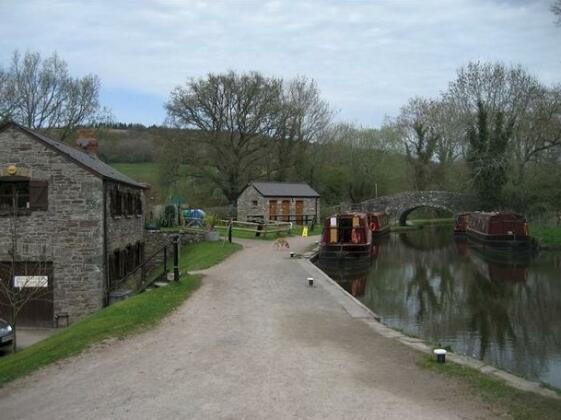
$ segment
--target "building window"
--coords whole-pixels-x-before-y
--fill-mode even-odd
[[[24,214],[33,210],[48,210],[48,181],[32,180],[28,178],[20,177],[0,177],[0,214],[6,215],[13,214]]]
[[[144,261],[144,252],[145,246],[143,242],[138,242],[133,245],[129,244],[123,249],[114,250],[112,254],[109,255],[109,265],[110,269],[109,271],[110,281],[113,287],[117,284],[116,282],[128,275],[138,268]]]
[[[137,191],[133,192],[123,192],[116,186],[110,191],[110,210],[113,217],[138,215],[142,215],[143,210],[141,192]]]
[[[258,200],[252,200],[252,205],[253,207],[257,207],[258,205]]]

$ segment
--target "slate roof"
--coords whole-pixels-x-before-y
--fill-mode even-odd
[[[40,141],[49,147],[64,155],[86,169],[103,178],[130,185],[136,187],[145,189],[149,188],[144,184],[140,183],[121,173],[99,159],[79,150],[20,125],[12,121],[10,121],[0,126],[0,132],[11,126],[20,130],[28,134],[32,137]]]
[[[292,183],[270,182],[254,182],[250,184],[256,188],[259,193],[265,197],[304,197],[309,198],[320,197],[320,194],[318,193],[306,183]]]

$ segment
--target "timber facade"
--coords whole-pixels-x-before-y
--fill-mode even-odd
[[[64,318],[63,324],[71,323],[101,308],[108,303],[109,294],[123,277],[144,260],[144,191],[146,187],[118,172],[99,160],[95,155],[76,149],[9,121],[0,127],[0,281],[13,287],[44,287],[44,291],[26,304],[17,320],[20,325],[55,326],[57,319]],[[0,317],[7,318],[5,297],[0,296]],[[35,279],[33,284],[25,284],[25,279]],[[45,279],[44,285],[37,283],[37,279]]]

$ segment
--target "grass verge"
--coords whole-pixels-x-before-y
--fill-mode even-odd
[[[531,236],[538,240],[539,244],[544,247],[549,248],[561,249],[561,226],[536,226],[530,225],[530,236]]]
[[[518,390],[508,385],[502,381],[489,376],[470,368],[449,362],[445,364],[436,363],[432,357],[427,356],[418,361],[421,367],[437,371],[451,377],[458,379],[462,382],[466,383],[474,393],[478,395],[483,401],[492,405],[509,414],[514,420],[539,419],[559,419],[561,411],[561,400],[545,397],[529,392]]]
[[[4,357],[0,359],[0,385],[25,375],[37,369],[59,360],[64,359],[77,354],[97,343],[110,338],[121,339],[134,332],[143,331],[153,326],[165,316],[181,304],[200,284],[200,277],[187,275],[182,278],[180,282],[171,284],[167,287],[140,294],[101,310],[86,319],[80,321],[48,338],[14,354]]]
[[[184,302],[201,283],[201,277],[186,274],[176,283],[144,293],[139,294],[103,309],[94,314],[19,352],[0,358],[0,386],[17,378],[21,377],[49,364],[78,354],[95,344],[108,339],[122,339],[129,335],[149,329]],[[182,253],[181,265],[185,271],[206,268],[218,263],[243,247],[237,244],[208,243],[204,242],[185,248]]]
[[[181,249],[180,270],[183,272],[193,270],[199,270],[208,268],[220,262],[236,252],[242,249],[241,245],[234,243],[230,243],[222,241],[216,242],[202,242],[193,246],[188,246]]]

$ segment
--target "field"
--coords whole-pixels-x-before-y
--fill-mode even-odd
[[[159,164],[155,163],[114,163],[110,165],[120,172],[132,178],[137,181],[153,185],[157,185],[159,181]]]

